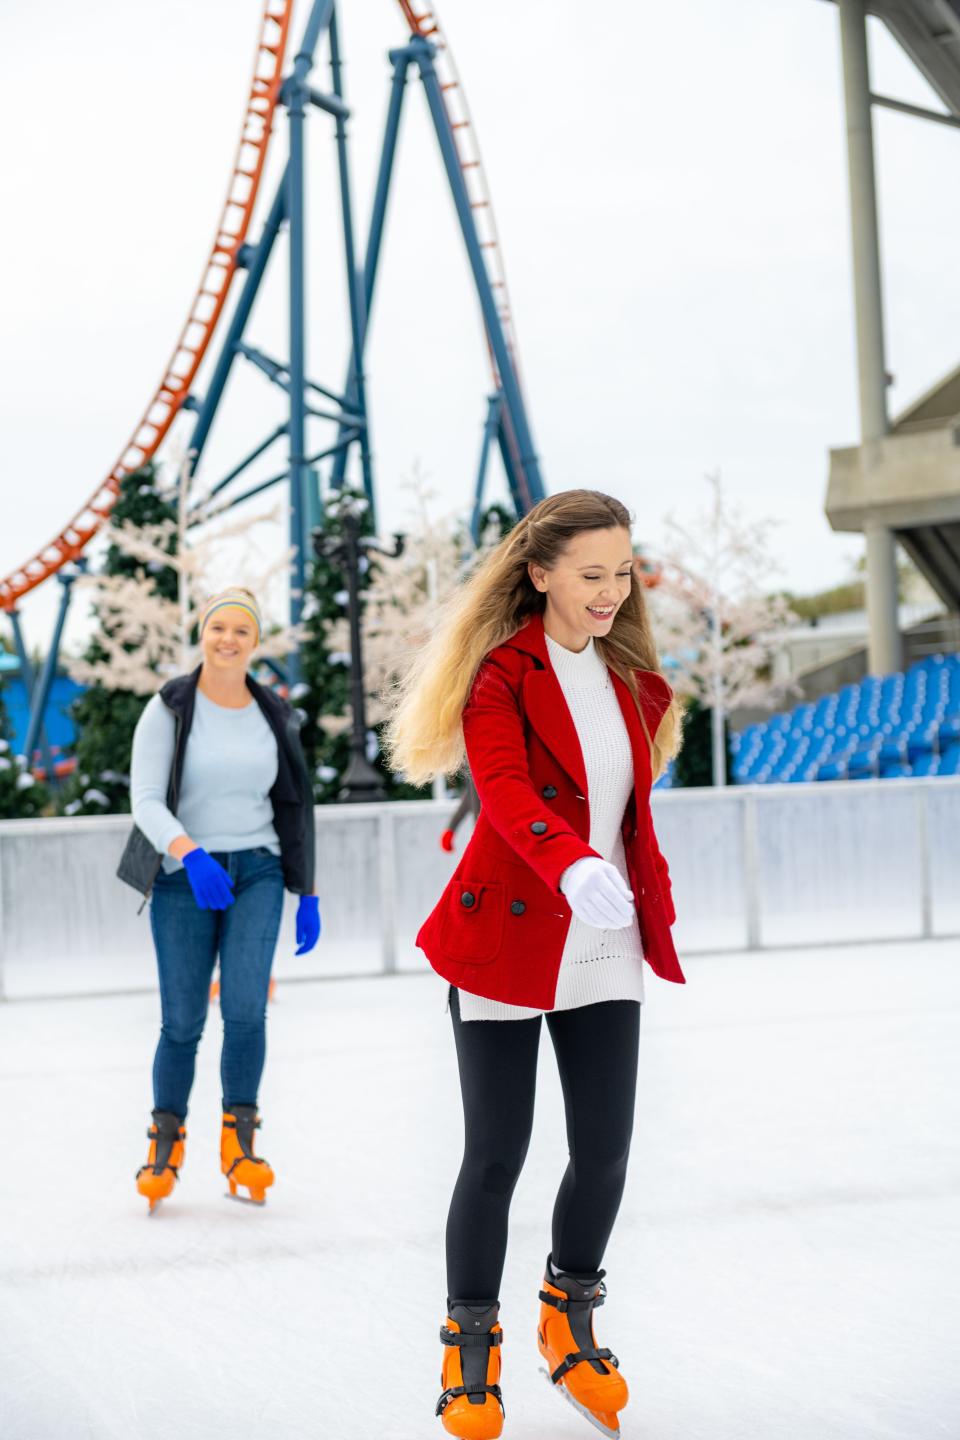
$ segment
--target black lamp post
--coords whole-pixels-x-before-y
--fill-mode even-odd
[[[366,722],[361,627],[360,561],[373,551],[395,558],[403,552],[404,536],[395,533],[393,550],[385,549],[373,536],[361,536],[360,523],[367,506],[366,501],[343,499],[339,508],[343,535],[331,537],[318,527],[312,531],[313,549],[318,558],[325,558],[341,569],[347,581],[351,664],[351,707],[352,713],[351,758],[337,799],[346,802],[380,801],[387,797],[381,773],[366,759]]]

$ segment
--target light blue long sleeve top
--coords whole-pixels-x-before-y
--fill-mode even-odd
[[[158,694],[151,698],[138,721],[133,738],[131,773],[131,807],[134,821],[162,856],[166,874],[182,868],[182,862],[166,853],[171,840],[184,833],[209,852],[242,850],[265,846],[279,856],[280,850],[269,793],[279,773],[276,737],[254,698],[239,710],[221,706],[197,689],[192,725],[188,736],[176,815],[167,806],[166,799],[175,746],[176,720]]]

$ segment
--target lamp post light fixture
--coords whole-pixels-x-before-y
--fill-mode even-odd
[[[343,802],[366,802],[386,800],[386,790],[382,776],[367,758],[367,734],[362,647],[360,575],[361,563],[371,552],[397,558],[404,549],[404,536],[396,532],[392,551],[381,545],[374,536],[361,535],[361,521],[369,507],[365,498],[345,498],[339,503],[338,512],[342,527],[342,535],[331,536],[318,527],[311,534],[314,553],[340,569],[346,580],[350,642],[352,727],[351,732],[351,756],[337,800]]]

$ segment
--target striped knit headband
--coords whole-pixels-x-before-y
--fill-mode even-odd
[[[262,625],[261,614],[258,606],[246,590],[228,589],[210,598],[206,603],[200,614],[199,631],[201,637],[207,622],[214,613],[224,608],[231,607],[239,608],[249,613],[257,628],[257,643],[262,637]]]

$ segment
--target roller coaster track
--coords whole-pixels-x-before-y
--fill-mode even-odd
[[[235,275],[256,202],[280,92],[293,0],[265,0],[251,81],[240,138],[223,208],[203,275],[162,378],[133,433],[104,482],[63,530],[21,567],[0,580],[0,610],[14,610],[18,600],[71,561],[76,560],[113,510],[124,478],[154,457],[187,397],[218,324]],[[409,0],[397,0],[411,31],[436,46],[436,65],[448,119],[474,211],[480,243],[517,383],[521,383],[517,345],[502,253],[490,193],[463,87],[435,11],[418,14]],[[519,448],[505,406],[501,412],[504,434],[517,471],[523,474]],[[501,384],[488,336],[488,348],[495,386]]]
[[[221,215],[203,275],[162,378],[133,433],[104,482],[59,535],[20,568],[0,581],[0,608],[11,611],[19,599],[79,555],[114,508],[123,478],[153,458],[183,405],[216,328],[238,266],[238,257],[249,227],[266,158],[281,82],[293,0],[265,0],[253,69],[240,138]]]
[[[518,385],[522,388],[518,346],[503,257],[491,197],[475,128],[456,66],[436,12],[425,11],[419,15],[410,0],[398,0],[411,31],[432,43],[437,49],[435,65],[439,77],[447,116],[470,196],[489,279],[496,300],[500,321]],[[505,406],[501,416],[507,442],[516,470],[522,474],[520,450]],[[488,350],[495,387],[500,388],[500,380],[492,348],[488,338]]]

